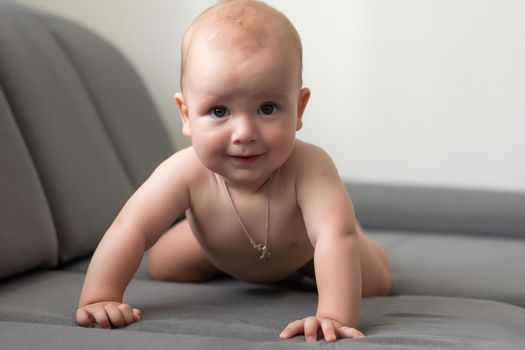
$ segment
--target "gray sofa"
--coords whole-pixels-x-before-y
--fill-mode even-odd
[[[101,236],[125,201],[157,165],[174,151],[153,104],[138,76],[123,57],[102,39],[73,23],[4,0],[0,2],[0,349],[84,349],[115,348],[138,349],[408,349],[524,349],[525,343],[525,193],[518,193],[354,183],[348,185],[360,221],[366,230],[384,245],[391,258],[393,270],[393,289],[390,297],[364,299],[359,327],[368,337],[358,340],[341,340],[335,343],[307,343],[300,336],[288,341],[278,340],[278,333],[287,322],[314,313],[316,305],[315,285],[307,281],[290,280],[271,285],[252,284],[229,279],[221,279],[203,284],[168,283],[149,280],[143,263],[126,292],[125,301],[143,310],[145,320],[119,330],[86,329],[76,326],[74,316],[87,263]]]

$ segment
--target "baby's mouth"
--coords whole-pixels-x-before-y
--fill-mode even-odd
[[[255,154],[251,155],[229,155],[227,156],[235,162],[244,165],[249,165],[253,163],[259,159],[262,155],[263,154]]]

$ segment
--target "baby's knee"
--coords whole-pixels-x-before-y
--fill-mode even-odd
[[[391,277],[390,273],[386,273],[384,279],[383,279],[378,287],[378,291],[377,292],[378,296],[389,296],[391,289]]]
[[[369,297],[382,297],[390,295],[391,285],[390,276],[384,276],[386,277],[377,278],[373,281],[368,281],[365,283],[363,283],[362,293],[362,297],[366,298]]]
[[[151,258],[151,254],[149,258],[148,269],[148,274],[150,279],[155,280],[161,281],[166,279],[165,273],[164,270],[159,268]]]

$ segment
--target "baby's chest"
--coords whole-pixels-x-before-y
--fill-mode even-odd
[[[296,258],[302,261],[304,257],[311,254],[312,248],[307,233],[301,211],[293,193],[272,193],[270,200],[264,195],[247,198],[234,198],[232,202],[224,193],[217,192],[215,196],[210,196],[205,200],[195,203],[191,212],[191,219],[194,232],[201,245],[207,252],[210,257],[222,260],[232,257],[249,259],[255,255],[259,256],[261,252],[253,248],[253,243],[266,246],[271,255],[273,260],[281,258]]]

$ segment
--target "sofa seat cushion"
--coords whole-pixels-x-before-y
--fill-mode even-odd
[[[453,235],[445,233],[412,232],[408,231],[388,231],[366,230],[368,234],[384,247],[390,259],[393,274],[392,295],[429,295],[452,296],[500,301],[525,307],[525,279],[521,278],[525,264],[525,240],[510,238],[492,238],[485,236],[463,235]],[[63,268],[73,272],[85,273],[90,259],[83,259]],[[147,264],[147,252],[134,278],[148,280]]]
[[[221,348],[233,349],[264,348],[286,349],[323,347],[326,343],[304,344],[304,338],[298,336],[285,342],[278,339],[279,332],[290,321],[310,315],[315,311],[317,296],[314,290],[304,284],[291,282],[272,285],[251,284],[229,279],[218,280],[203,284],[169,283],[136,279],[132,281],[126,293],[125,301],[143,310],[145,320],[120,330],[85,329],[75,326],[74,313],[83,278],[82,274],[72,272],[52,271],[30,274],[0,283],[0,336],[3,346],[12,349],[32,348],[31,344],[39,344],[39,349],[57,349],[59,344],[70,344],[69,348],[82,349],[103,347],[107,343],[118,348],[141,349],[147,344],[155,344],[155,348],[166,348],[178,345],[182,348],[216,349]],[[390,349],[414,346],[420,349],[490,349],[512,349],[514,344],[523,344],[525,337],[522,331],[525,327],[525,309],[500,302],[461,298],[430,296],[393,296],[395,297],[363,299],[359,328],[368,336],[361,340],[341,340],[334,345],[335,349]]]
[[[370,231],[368,233],[384,246],[391,260],[393,279],[392,294],[397,295],[403,294],[453,296],[484,299],[499,301],[525,307],[525,282],[523,270],[525,263],[525,240],[492,236],[499,238],[453,235],[442,233],[438,233],[386,231]]]

